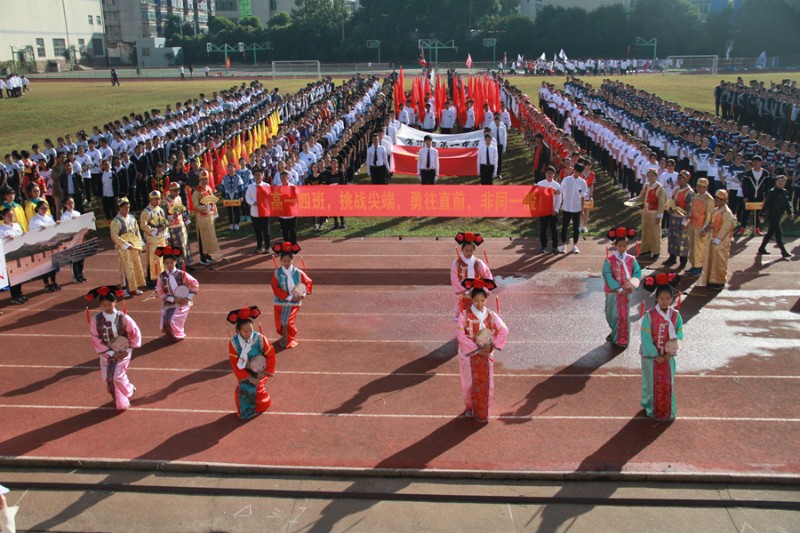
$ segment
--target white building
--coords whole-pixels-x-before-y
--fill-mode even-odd
[[[102,0],[24,0],[24,1],[2,1],[2,15],[0,19],[0,61],[16,61],[18,69],[41,71],[58,68],[69,68],[71,58],[76,62],[105,62],[105,23],[103,12]]]
[[[568,8],[580,8],[588,12],[595,10],[600,7],[620,4],[627,8],[631,7],[634,0],[520,0],[520,13],[528,17],[535,22],[537,14],[546,6]]]

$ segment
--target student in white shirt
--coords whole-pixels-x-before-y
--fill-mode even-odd
[[[36,213],[29,222],[29,232],[40,231],[57,224],[49,212],[49,204],[45,201],[40,201],[36,207]],[[51,292],[60,291],[61,287],[56,283],[56,271],[52,270],[42,276],[45,292]]]
[[[558,213],[561,207],[562,200],[560,191],[561,187],[559,183],[555,180],[556,171],[553,166],[547,166],[545,172],[545,179],[538,182],[536,186],[554,189],[553,206],[553,210],[552,214],[540,217],[540,231],[541,253],[547,253],[547,237],[549,232],[551,237],[552,253],[558,253],[558,238],[557,227]]]
[[[429,135],[425,135],[424,140],[425,146],[419,151],[417,164],[418,176],[421,184],[433,185],[438,181],[439,175],[439,155],[438,150],[432,147],[432,137]]]
[[[584,165],[580,163],[576,163],[574,167],[572,176],[568,176],[563,179],[561,184],[562,212],[562,219],[561,240],[563,243],[561,250],[562,253],[566,253],[567,229],[570,222],[573,226],[572,236],[573,244],[572,252],[576,254],[580,253],[577,244],[579,236],[580,220],[580,216],[583,209],[583,201],[586,197],[588,193],[588,187],[585,181],[581,175],[584,169]]]
[[[494,115],[494,121],[491,132],[497,144],[498,157],[497,170],[497,175],[498,179],[502,180],[502,166],[503,156],[507,142],[507,131],[506,126],[502,123],[500,114]]]
[[[480,177],[480,181],[481,185],[492,185],[494,177],[497,177],[497,167],[498,153],[496,145],[492,141],[492,137],[491,133],[484,133],[485,144],[478,147],[478,156],[477,160],[478,166],[478,173]]]
[[[63,205],[63,209],[60,220],[62,222],[76,219],[81,216],[81,213],[75,209],[75,199],[68,195],[64,200]],[[73,281],[77,283],[84,283],[88,281],[84,276],[84,259],[72,262],[71,264],[73,275]]]
[[[373,184],[388,184],[388,175],[389,173],[388,160],[385,148],[380,145],[380,140],[377,133],[372,135],[372,144],[367,150],[367,173],[370,177]]]

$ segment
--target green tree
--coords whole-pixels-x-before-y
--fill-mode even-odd
[[[737,15],[737,26],[734,33],[736,55],[742,57],[755,57],[765,50],[768,56],[787,54],[797,54],[800,49],[800,13],[796,7],[798,2],[791,4],[785,0],[745,0]]]
[[[267,23],[267,27],[271,29],[276,29],[286,27],[291,24],[291,19],[289,14],[285,12],[277,13],[270,18]]]
[[[251,28],[254,30],[261,30],[262,26],[260,21],[257,17],[253,16],[249,16],[247,17],[243,17],[239,22],[239,27],[246,27]]]
[[[214,35],[219,33],[224,30],[234,31],[236,29],[237,25],[232,21],[226,17],[220,16],[215,16],[210,19],[208,24],[209,30],[209,34]]]
[[[628,34],[634,37],[639,36],[646,39],[658,38],[658,56],[663,58],[669,55],[691,54],[695,52],[695,43],[701,32],[699,14],[695,8],[686,0],[637,0],[628,20]],[[634,49],[636,57],[645,58],[650,57],[650,48],[639,50]]]

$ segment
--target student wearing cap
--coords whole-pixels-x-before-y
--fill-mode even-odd
[[[707,190],[709,181],[707,178],[701,178],[697,180],[697,190],[692,202],[689,217],[688,231],[689,247],[689,263],[692,267],[686,272],[690,275],[697,276],[702,272],[702,268],[708,248],[708,241],[707,234],[702,231],[710,222],[714,207],[714,199]]]
[[[180,248],[183,252],[178,260],[178,265],[185,270],[192,271],[192,256],[188,240],[188,232],[187,227],[191,222],[188,211],[184,205],[180,195],[181,187],[178,182],[171,182],[169,188],[168,194],[164,196],[161,207],[166,216],[168,227],[168,240],[170,246]]]
[[[272,248],[273,252],[280,255],[280,266],[275,270],[271,284],[274,295],[274,314],[276,330],[278,334],[282,336],[281,343],[284,348],[292,349],[298,345],[296,340],[297,330],[295,323],[296,317],[303,300],[312,292],[312,280],[301,270],[295,267],[292,263],[294,255],[300,251],[299,244],[288,242],[275,243]]]
[[[267,411],[271,405],[271,398],[265,387],[269,378],[275,375],[276,351],[265,336],[254,328],[254,320],[262,314],[257,306],[251,306],[228,312],[227,321],[235,326],[236,332],[229,343],[229,359],[237,384],[235,391],[235,400],[238,417],[242,420],[247,420]]]
[[[727,204],[728,191],[721,189],[715,192],[714,204],[715,208],[712,213],[710,223],[706,225],[702,232],[709,238],[708,251],[706,255],[701,276],[697,286],[705,286],[715,289],[723,289],[727,280],[727,272],[730,255],[731,243],[735,223],[735,219]]]
[[[494,180],[497,176],[497,169],[498,153],[496,145],[492,141],[492,134],[487,132],[484,136],[484,144],[479,146],[478,150],[477,167],[481,185],[492,185]]]
[[[785,188],[787,180],[786,176],[781,175],[776,178],[775,186],[767,193],[765,198],[764,207],[762,211],[769,225],[768,230],[763,239],[757,253],[760,254],[771,254],[766,249],[767,245],[774,236],[783,258],[788,259],[792,255],[786,250],[782,236],[781,219],[784,213],[788,215],[790,219],[794,219],[790,202]]]
[[[192,201],[196,215],[196,224],[199,242],[200,258],[200,262],[206,266],[214,262],[210,254],[218,254],[221,252],[217,238],[215,224],[215,220],[217,217],[217,208],[216,203],[202,204],[203,198],[213,196],[214,192],[209,185],[209,175],[207,170],[203,169],[200,173],[199,178],[199,184],[192,194]]]
[[[144,246],[139,227],[135,217],[130,214],[130,201],[124,197],[119,199],[118,206],[119,211],[110,224],[110,236],[115,245],[118,255],[118,264],[121,282],[126,297],[132,295],[141,295],[140,286],[144,286],[146,283],[139,255]]]
[[[608,235],[609,239],[614,245],[614,251],[605,260],[602,271],[606,296],[605,313],[611,332],[606,339],[621,348],[626,348],[630,340],[630,297],[639,285],[642,275],[640,267],[634,256],[628,254],[629,239],[636,239],[636,229],[620,227],[610,231]]]
[[[434,184],[438,181],[439,173],[439,154],[437,149],[432,147],[432,137],[429,135],[425,135],[424,140],[425,145],[418,154],[417,167],[419,180],[421,184]]]
[[[142,210],[139,221],[141,230],[144,236],[147,254],[147,287],[151,289],[155,288],[157,279],[163,268],[162,258],[156,254],[157,249],[167,245],[168,233],[168,222],[164,211],[161,206],[161,193],[157,190],[152,190],[149,194],[149,205]]]
[[[23,233],[28,231],[27,218],[24,208],[20,204],[15,201],[16,195],[14,189],[7,185],[0,190],[3,202],[0,208],[4,209],[8,209],[14,212],[14,222],[19,225]]]
[[[657,180],[658,176],[656,168],[650,168],[647,172],[647,182],[644,186],[636,201],[642,208],[641,221],[641,236],[640,257],[647,256],[656,261],[660,255],[661,241],[660,221],[663,215],[666,201],[665,188]]]
[[[658,273],[650,276],[643,281],[642,285],[647,292],[652,292],[656,300],[655,305],[646,312],[642,320],[641,331],[642,390],[640,403],[649,417],[662,421],[674,420],[676,413],[676,404],[673,389],[676,366],[675,357],[681,353],[683,337],[683,320],[677,309],[671,307],[674,300],[674,293],[681,280],[676,273]]]
[[[101,375],[113,399],[117,410],[126,410],[130,405],[130,400],[137,388],[128,381],[127,370],[130,363],[133,349],[141,346],[142,335],[138,326],[131,316],[116,309],[116,301],[124,297],[124,290],[117,286],[102,286],[89,291],[86,296],[87,300],[99,300],[99,311],[89,321],[90,333],[93,346],[99,356]]]
[[[548,166],[545,172],[545,179],[538,182],[536,185],[540,187],[550,188],[554,190],[553,203],[553,210],[552,214],[543,216],[539,218],[540,228],[541,253],[547,253],[547,244],[548,232],[550,233],[551,249],[554,254],[558,253],[558,231],[557,227],[558,219],[558,214],[561,207],[562,200],[560,190],[561,186],[555,179],[556,171],[553,166]]]
[[[199,290],[199,282],[187,272],[176,268],[177,262],[183,252],[179,247],[164,246],[156,248],[155,255],[163,261],[164,270],[157,275],[156,292],[162,303],[160,319],[161,331],[174,340],[182,340],[186,338],[184,327],[195,296]]]
[[[6,207],[1,207],[0,214],[3,223],[0,226],[0,239],[7,241],[12,240],[16,237],[22,236],[24,232],[21,226],[16,220],[16,210]],[[9,289],[11,297],[11,303],[15,305],[21,305],[29,300],[22,294],[22,284],[10,285]]]
[[[672,201],[668,209],[669,217],[668,248],[669,257],[662,265],[670,267],[679,261],[678,270],[683,270],[687,265],[690,247],[688,227],[695,193],[689,184],[690,178],[689,172],[684,170],[678,174],[678,185],[673,194]]]

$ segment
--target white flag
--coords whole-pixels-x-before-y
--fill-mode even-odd
[[[561,49],[558,55],[559,59],[566,62],[568,59],[563,49]]]
[[[544,51],[538,59],[540,61],[546,61],[546,55]]]
[[[767,52],[763,51],[762,52],[758,57],[755,64],[755,68],[759,69],[763,69],[766,68],[767,58],[766,53]]]

